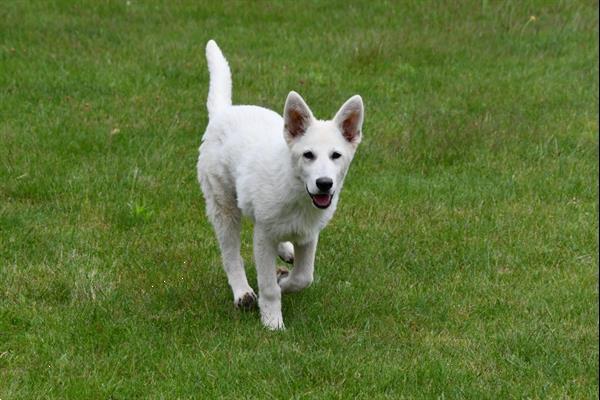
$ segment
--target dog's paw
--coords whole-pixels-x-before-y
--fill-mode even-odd
[[[268,330],[273,331],[278,331],[285,330],[285,327],[281,313],[275,313],[261,312],[261,322]]]
[[[278,246],[278,254],[281,259],[285,262],[289,264],[293,264],[294,260],[294,247],[292,243],[290,242],[281,242]]]
[[[257,298],[256,294],[252,291],[243,294],[235,298],[234,303],[235,308],[242,310],[251,310],[257,307]]]
[[[290,273],[288,269],[284,267],[277,267],[276,271],[277,277],[277,282],[280,283],[282,279],[283,279],[289,275],[289,273]]]

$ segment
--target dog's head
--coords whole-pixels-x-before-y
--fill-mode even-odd
[[[362,97],[355,95],[345,102],[332,120],[324,121],[315,119],[311,111],[300,95],[293,91],[288,94],[284,109],[284,137],[289,147],[296,176],[303,182],[315,208],[325,209],[329,207],[335,194],[340,192],[347,171],[356,149],[362,138],[362,127],[364,112]]]

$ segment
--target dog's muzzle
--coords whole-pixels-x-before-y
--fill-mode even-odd
[[[333,195],[333,193],[321,193],[313,194],[309,192],[307,187],[307,191],[311,198],[314,206],[315,206],[320,209],[325,209],[329,207],[332,201]]]

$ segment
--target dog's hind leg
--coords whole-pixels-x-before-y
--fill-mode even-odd
[[[241,213],[235,204],[234,199],[221,199],[218,203],[215,198],[210,196],[206,196],[207,212],[214,227],[221,251],[223,266],[228,278],[228,282],[233,292],[234,300],[234,304],[236,308],[247,309],[253,308],[257,303],[257,297],[255,293],[248,283],[245,272],[243,260],[240,254],[241,242],[240,238],[241,228]]]
[[[292,243],[290,242],[281,242],[278,246],[278,254],[281,259],[285,262],[291,264],[294,262],[294,247]]]

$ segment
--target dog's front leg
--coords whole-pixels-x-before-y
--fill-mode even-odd
[[[253,241],[254,253],[257,271],[257,276],[259,291],[259,305],[262,323],[266,327],[271,330],[285,329],[282,316],[281,307],[281,290],[277,282],[275,262],[277,255],[277,251],[278,243],[270,238],[267,231],[263,227],[256,225],[254,229],[254,237]]]
[[[295,245],[295,263],[294,267],[289,274],[280,280],[279,285],[283,293],[296,292],[301,290],[311,285],[313,281],[314,267],[314,262],[317,244],[318,240],[318,236],[317,236],[307,243]]]

